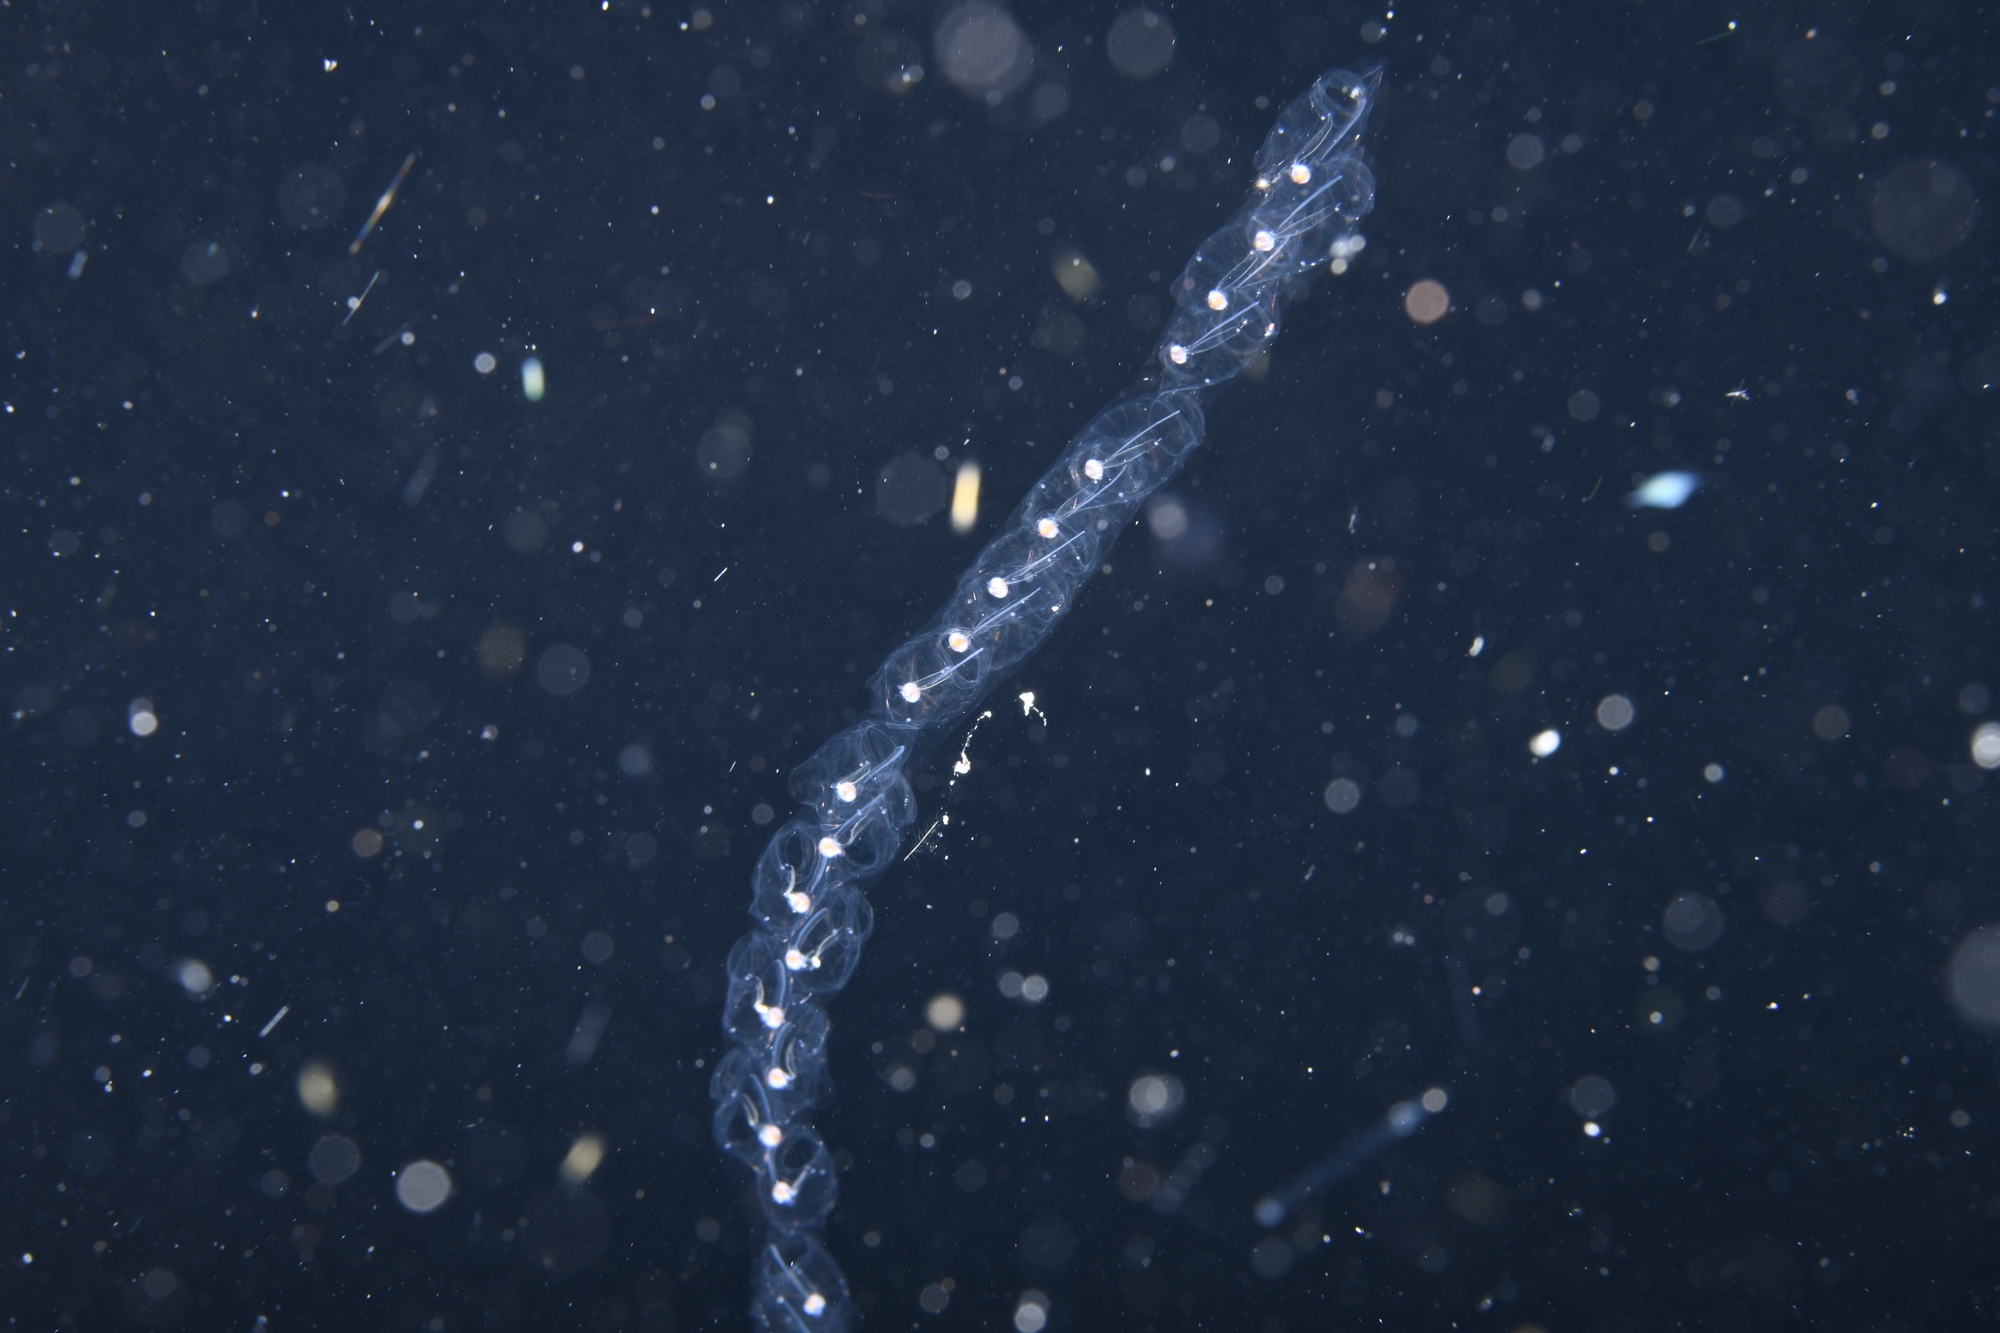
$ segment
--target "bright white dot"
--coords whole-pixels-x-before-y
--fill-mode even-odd
[[[1677,509],[1700,487],[1700,479],[1695,473],[1670,471],[1653,475],[1625,497],[1627,505],[1636,508]]]
[[[1983,724],[1974,731],[1970,743],[1971,757],[1980,768],[1990,770],[2000,767],[2000,723],[1987,722]]]
[[[128,717],[128,725],[134,735],[144,737],[154,734],[158,729],[158,719],[156,714],[148,707],[134,707]]]
[[[1017,1333],[1041,1333],[1047,1324],[1049,1309],[1048,1299],[1042,1292],[1031,1290],[1023,1293],[1013,1317],[1013,1323]]]
[[[1632,724],[1636,710],[1628,697],[1618,694],[1611,694],[1599,701],[1595,714],[1598,724],[1607,731],[1618,732]]]
[[[176,977],[187,993],[192,996],[199,996],[208,992],[214,985],[213,974],[205,963],[196,959],[186,959],[176,966]]]
[[[1593,1121],[1586,1121],[1583,1126],[1583,1131],[1587,1137],[1596,1138],[1601,1136],[1602,1132],[1601,1126],[1597,1123]]]
[[[1547,758],[1558,751],[1563,740],[1559,732],[1552,728],[1538,733],[1529,740],[1528,747],[1537,758]]]
[[[429,1213],[444,1205],[451,1192],[451,1181],[448,1172],[442,1165],[427,1159],[420,1159],[409,1164],[396,1174],[395,1190],[398,1200],[409,1211],[419,1214]]]

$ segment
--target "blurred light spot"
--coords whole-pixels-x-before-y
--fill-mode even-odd
[[[159,722],[151,701],[145,698],[137,698],[128,703],[128,727],[134,735],[144,737],[152,735],[158,730]]]
[[[451,1179],[445,1167],[429,1159],[420,1159],[407,1165],[396,1174],[395,1191],[399,1202],[412,1213],[427,1214],[442,1206],[451,1195]]]
[[[1628,697],[1618,694],[1611,694],[1599,701],[1595,714],[1598,724],[1607,731],[1618,732],[1630,726],[1635,717],[1635,709]]]
[[[1542,163],[1546,155],[1546,145],[1539,136],[1531,133],[1521,133],[1513,137],[1508,143],[1506,154],[1509,164],[1517,170],[1524,171],[1531,170]]]
[[[1417,324],[1427,326],[1438,322],[1449,312],[1451,305],[1449,293],[1441,283],[1429,278],[1417,281],[1406,292],[1404,302],[1405,314]]]
[[[601,1137],[593,1133],[585,1133],[575,1140],[559,1167],[559,1177],[566,1185],[577,1186],[587,1181],[600,1165],[605,1154],[605,1143]]]
[[[950,521],[954,532],[966,533],[972,530],[977,520],[980,492],[981,470],[977,462],[968,460],[961,463],[957,471],[953,488],[950,511]]]
[[[1709,784],[1717,784],[1724,780],[1725,774],[1724,767],[1718,763],[1709,763],[1702,770],[1703,777]]]
[[[1072,300],[1083,301],[1094,295],[1099,285],[1099,276],[1093,265],[1078,252],[1070,251],[1057,255],[1052,270],[1058,284]]]
[[[1025,33],[1008,13],[984,0],[964,0],[943,12],[935,27],[934,47],[942,73],[963,91],[993,105],[1020,86],[1033,70],[1033,50]]]
[[[330,1115],[338,1107],[339,1091],[332,1068],[324,1062],[314,1061],[302,1067],[297,1078],[296,1089],[301,1103],[309,1112],[322,1117]]]
[[[175,970],[176,977],[187,994],[198,997],[207,993],[214,985],[214,977],[209,967],[199,959],[186,959],[179,963]]]
[[[358,1147],[348,1138],[338,1135],[328,1135],[317,1141],[309,1154],[308,1165],[315,1179],[326,1185],[337,1185],[351,1178],[359,1168],[361,1157]]]
[[[1143,5],[1121,13],[1113,22],[1106,37],[1106,54],[1113,67],[1128,78],[1139,79],[1149,78],[1166,68],[1172,57],[1176,39],[1174,30],[1166,15]]]
[[[1947,969],[1949,991],[1952,1002],[1964,1017],[1984,1028],[2000,1030],[2000,925],[1987,925],[1970,932],[1954,951]]]
[[[1655,474],[1626,495],[1625,500],[1629,507],[1638,508],[1677,509],[1700,488],[1700,479],[1696,474],[1678,471],[1670,471]]]
[[[1562,742],[1562,737],[1558,730],[1552,728],[1543,730],[1529,739],[1528,746],[1532,754],[1539,758],[1548,758],[1558,751]]]
[[[932,459],[912,451],[901,454],[885,465],[877,477],[875,492],[877,507],[890,521],[901,527],[922,523],[946,504],[950,491],[942,471]]]
[[[1981,725],[1973,732],[1969,745],[1971,759],[1982,769],[1989,770],[2000,768],[2000,723],[1987,722]]]
[[[1815,712],[1811,725],[1814,732],[1819,738],[1829,741],[1837,740],[1847,735],[1850,725],[1850,718],[1847,711],[1837,705],[1826,705]]]
[[[1608,1112],[1616,1103],[1616,1095],[1612,1084],[1604,1077],[1592,1074],[1582,1077],[1566,1091],[1565,1099],[1576,1113],[1588,1119],[1594,1119]]]
[[[521,364],[521,380],[524,396],[531,403],[541,401],[545,394],[546,388],[545,372],[542,362],[537,357],[527,357]]]
[[[1662,912],[1663,930],[1671,944],[1685,952],[1698,952],[1712,945],[1723,931],[1724,919],[1716,903],[1704,895],[1696,893],[1683,893],[1672,899]]]
[[[537,663],[537,680],[545,691],[560,698],[575,694],[586,684],[590,675],[590,665],[587,655],[580,649],[570,644],[557,644],[544,651]]]
[[[926,1008],[926,1020],[931,1027],[940,1032],[954,1031],[961,1027],[965,1019],[966,1011],[963,1001],[954,993],[944,992],[932,998]]]
[[[1143,1129],[1166,1123],[1173,1118],[1185,1103],[1185,1089],[1181,1081],[1171,1075],[1159,1074],[1146,1074],[1135,1079],[1128,1089],[1128,1112],[1133,1122]]]

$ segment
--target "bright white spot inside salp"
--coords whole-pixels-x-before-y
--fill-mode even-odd
[[[826,1298],[817,1291],[808,1296],[802,1304],[803,1311],[810,1316],[817,1316],[824,1312],[827,1307]]]
[[[1352,812],[1359,804],[1362,793],[1359,784],[1349,778],[1342,777],[1332,780],[1324,790],[1323,801],[1331,812],[1343,815]]]
[[[1101,460],[1093,458],[1086,461],[1082,470],[1086,478],[1094,482],[1102,480],[1105,474],[1105,469]]]
[[[198,997],[207,993],[214,985],[213,973],[205,963],[196,959],[186,959],[176,966],[176,978],[189,995]]]
[[[899,695],[905,702],[914,704],[920,701],[922,696],[921,688],[913,681],[905,683],[899,687]]]
[[[1703,768],[1702,773],[1705,780],[1711,784],[1719,784],[1725,777],[1724,767],[1718,763],[1710,763]]]
[[[962,653],[968,650],[971,645],[971,641],[968,635],[962,630],[952,630],[947,637],[947,645],[954,653]]]
[[[1612,693],[1598,702],[1595,715],[1598,724],[1607,731],[1618,732],[1631,725],[1635,716],[1635,708],[1628,697]]]
[[[1210,310],[1218,312],[1226,310],[1229,304],[1228,295],[1218,288],[1207,293],[1206,303]]]
[[[1985,1028],[2000,1030],[2000,925],[1987,925],[1970,932],[1955,949],[1947,968],[1948,990],[1953,1004],[1966,1019]]]
[[[1528,747],[1532,754],[1539,758],[1548,758],[1560,749],[1562,738],[1560,732],[1554,729],[1547,729],[1538,733],[1529,740]]]
[[[757,1136],[760,1143],[767,1148],[776,1148],[782,1144],[784,1136],[781,1128],[773,1124],[766,1124],[759,1129]]]
[[[1007,579],[995,575],[987,581],[986,590],[989,595],[997,599],[1005,599],[1009,594],[1010,588]]]
[[[1981,769],[1990,770],[2000,767],[2000,723],[1987,722],[1983,724],[1974,731],[1970,740],[1970,756]]]
[[[395,1191],[399,1202],[412,1213],[422,1214],[433,1212],[445,1203],[452,1191],[451,1180],[445,1167],[429,1159],[420,1159],[405,1166],[396,1176]]]
[[[952,1031],[961,1027],[965,1019],[966,1011],[963,1001],[955,994],[944,992],[932,998],[926,1008],[926,1021],[934,1029],[941,1032]]]
[[[1016,1333],[1042,1333],[1048,1322],[1049,1298],[1040,1291],[1031,1289],[1022,1294],[1013,1317],[1013,1323]]]
[[[1609,1111],[1616,1104],[1616,1095],[1612,1085],[1607,1079],[1594,1074],[1582,1077],[1566,1092],[1565,1099],[1576,1113],[1587,1119],[1594,1119]]]
[[[142,737],[150,736],[157,731],[159,723],[151,701],[143,697],[131,701],[128,707],[128,726],[134,735]]]
[[[1185,1087],[1176,1077],[1164,1074],[1146,1074],[1135,1079],[1128,1089],[1128,1112],[1134,1123],[1144,1129],[1167,1123],[1185,1104]]]
[[[1293,164],[1288,173],[1290,180],[1296,185],[1305,185],[1311,182],[1312,174],[1309,164],[1300,162]]]
[[[1678,509],[1699,487],[1701,479],[1694,473],[1675,471],[1657,473],[1625,496],[1626,503],[1634,508]]]
[[[1723,931],[1724,919],[1718,905],[1711,899],[1699,893],[1683,893],[1672,899],[1662,912],[1662,928],[1670,943],[1685,952],[1698,952],[1711,946]]]
[[[844,855],[844,846],[834,837],[829,835],[822,838],[817,846],[822,857],[831,860]]]
[[[1039,536],[1047,540],[1052,540],[1059,534],[1060,529],[1057,523],[1051,518],[1043,517],[1036,523],[1036,530]]]

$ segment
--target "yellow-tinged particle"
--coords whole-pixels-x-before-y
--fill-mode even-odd
[[[602,1137],[593,1132],[580,1135],[573,1143],[559,1167],[559,1178],[567,1185],[578,1186],[586,1182],[601,1164],[607,1148]]]
[[[331,1066],[323,1061],[313,1061],[304,1066],[297,1075],[296,1090],[301,1103],[312,1114],[323,1117],[331,1115],[339,1105],[339,1089]]]
[[[956,475],[950,509],[950,521],[954,532],[965,533],[971,531],[977,522],[981,480],[981,468],[976,461],[966,460],[960,464]]]

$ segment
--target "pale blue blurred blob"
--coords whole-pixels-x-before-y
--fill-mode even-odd
[[[1669,471],[1656,474],[1626,496],[1626,503],[1633,508],[1677,509],[1701,486],[1699,475],[1689,472]]]

